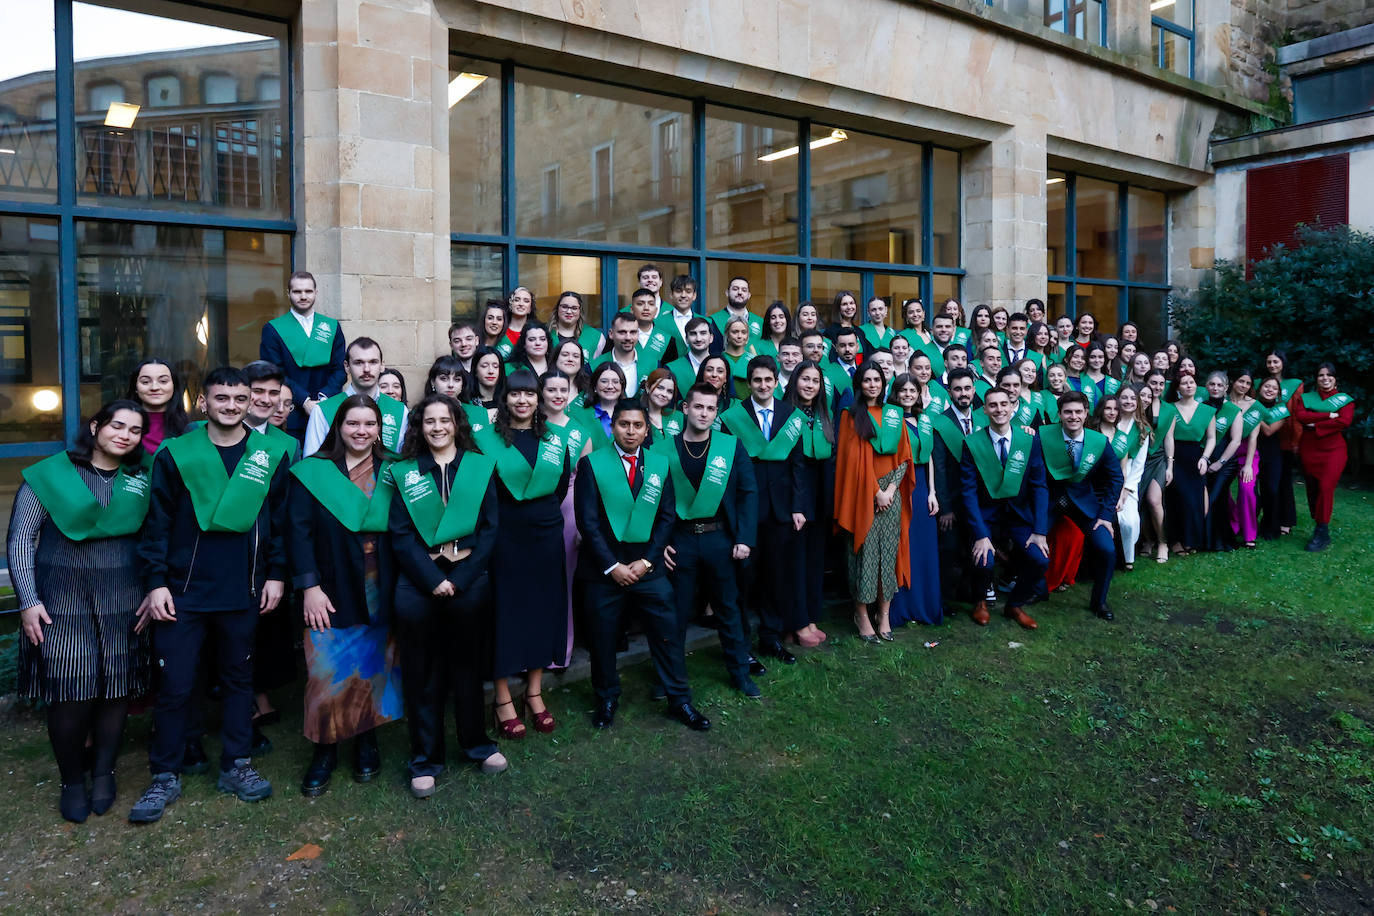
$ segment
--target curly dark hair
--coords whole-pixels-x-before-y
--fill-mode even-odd
[[[407,422],[407,430],[400,451],[400,457],[407,459],[414,459],[419,455],[422,448],[428,453],[429,449],[423,434],[423,418],[428,407],[437,404],[445,405],[449,410],[455,424],[455,444],[459,451],[478,451],[466,413],[458,402],[444,395],[430,394],[423,398],[411,409]]]

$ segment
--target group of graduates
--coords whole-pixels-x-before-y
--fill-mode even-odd
[[[1307,549],[1324,549],[1354,404],[1323,363],[1311,391],[1286,375],[1283,354],[1267,353],[1263,373],[1199,375],[1177,343],[1148,353],[1131,324],[1104,336],[1089,313],[1048,323],[1039,299],[1017,313],[949,301],[929,317],[919,299],[902,303],[903,329],[889,327],[889,302],[838,294],[827,326],[813,302],[752,312],[748,279],[731,278],[724,307],[701,316],[692,277],[673,278],[665,301],[660,269],[645,264],[628,310],[613,315],[609,336],[587,323],[581,295],[563,292],[545,325],[527,288],[487,303],[477,322],[457,322],[414,404],[375,339],[346,339],[338,322],[315,310],[316,280],[303,271],[289,278],[290,310],[263,327],[259,361],[206,373],[195,402],[205,420],[190,423],[184,383],[164,360],[147,359],[134,371],[126,397],[102,406],[71,447],[26,469],[9,526],[8,559],[22,614],[20,692],[45,701],[66,819],[106,813],[115,801],[114,762],[131,703],[152,704],[151,782],[129,812],[131,822],[154,822],[181,793],[181,774],[209,769],[200,740],[207,696],[222,706],[218,789],[252,802],[272,794],[251,758],[271,747],[261,729],[275,714],[265,693],[291,678],[299,653],[307,664],[304,730],[315,749],[300,786],[307,797],[327,791],[344,741],[351,740],[353,777],[365,783],[381,772],[376,728],[406,718],[411,793],[428,798],[445,764],[445,706],[452,702],[461,759],[490,774],[508,766],[486,728],[485,681],[494,684],[491,726],[506,741],[559,727],[542,696],[543,673],[570,663],[575,627],[590,656],[596,729],[613,725],[621,694],[616,658],[632,619],[643,629],[666,714],[697,731],[711,724],[693,704],[683,649],[692,622],[717,630],[728,683],[746,697],[762,695],[755,678],[823,642],[825,588],[846,579],[858,638],[879,647],[906,623],[938,624],[957,601],[984,627],[1001,592],[1004,616],[1028,630],[1039,626],[1027,609],[1085,574],[1092,579],[1088,610],[1110,621],[1109,588],[1117,567],[1280,537],[1296,524],[1293,477],[1301,468],[1316,529]]]

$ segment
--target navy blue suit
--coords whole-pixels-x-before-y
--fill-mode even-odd
[[[1094,582],[1090,607],[1095,610],[1105,607],[1116,558],[1115,537],[1104,527],[1094,527],[1098,520],[1112,523],[1114,532],[1117,523],[1116,506],[1124,481],[1119,462],[1109,442],[1098,462],[1081,482],[1061,481],[1048,476],[1051,511],[1054,517],[1066,516],[1084,533],[1085,549],[1089,552]],[[1061,436],[1059,441],[1042,442],[1042,448],[1068,448]]]
[[[1043,455],[1038,437],[1032,440],[1031,452],[1019,492],[1013,497],[1001,499],[991,497],[977,470],[971,451],[966,445],[960,467],[962,504],[973,542],[987,537],[995,542],[1003,535],[1010,537],[1016,583],[1008,599],[1010,605],[1022,606],[1035,594],[1036,583],[1043,579],[1048,563],[1047,554],[1037,547],[1027,547],[1026,542],[1032,534],[1046,535],[1048,528],[1048,493]],[[982,564],[975,563],[973,572],[975,595],[984,594],[992,579],[993,559],[990,555]],[[977,430],[972,435],[989,436],[987,430]]]
[[[341,392],[346,381],[345,360],[345,342],[341,325],[333,336],[329,365],[305,368],[297,365],[277,330],[269,323],[262,327],[259,358],[273,363],[283,371],[287,388],[291,391],[295,409],[287,416],[286,430],[299,439],[303,439],[308,417],[302,406],[305,400],[319,396],[329,397]]]

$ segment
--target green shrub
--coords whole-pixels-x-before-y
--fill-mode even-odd
[[[1172,326],[1202,373],[1220,368],[1232,373],[1241,370],[1263,373],[1263,355],[1271,348],[1283,350],[1290,360],[1287,375],[1311,381],[1318,363],[1329,360],[1335,364],[1340,388],[1357,399],[1354,434],[1374,437],[1374,407],[1367,398],[1374,397],[1374,235],[1344,226],[1329,229],[1299,226],[1297,247],[1275,246],[1265,259],[1254,262],[1248,280],[1243,263],[1217,260],[1214,272],[1193,295],[1172,297],[1169,310]]]

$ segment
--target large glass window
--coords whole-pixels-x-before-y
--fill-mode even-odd
[[[499,65],[463,58],[454,58],[450,66],[448,95],[449,125],[450,223],[453,232],[499,234],[502,230],[503,212],[501,190],[501,94]]]
[[[691,105],[685,101],[533,71],[518,70],[515,91],[515,151],[516,233],[525,236],[587,240],[646,246],[681,247],[691,243]]]
[[[811,274],[811,299],[818,309],[822,325],[827,325],[838,320],[838,316],[835,306],[836,297],[843,292],[850,292],[855,298],[859,311],[859,316],[863,315],[862,290],[863,282],[861,273],[844,271],[813,270]]]
[[[225,364],[240,365],[257,358],[261,326],[282,311],[282,295],[290,270],[290,237],[283,234],[142,223],[80,221],[76,222],[78,322],[81,332],[82,415],[88,415],[106,400],[124,395],[131,372],[144,356],[158,356],[177,368],[192,391],[206,370]]]
[[[1044,0],[1043,13],[1045,25],[1053,30],[1106,47],[1105,3],[1100,0]]]
[[[1295,123],[1304,123],[1349,115],[1374,110],[1374,60],[1293,78],[1292,82]]]
[[[1160,339],[1165,333],[1166,315],[1162,304],[1168,292],[1167,237],[1167,202],[1165,193],[1052,169],[1047,176],[1047,308],[1051,317],[1092,311],[1101,333],[1114,333],[1122,320],[1134,319],[1147,339]]]
[[[852,130],[823,117],[814,123],[456,55],[450,59],[450,177],[454,315],[470,314],[492,288],[535,287],[543,316],[546,297],[573,288],[593,305],[589,319],[603,322],[628,301],[642,263],[660,265],[665,299],[672,276],[683,272],[697,277],[701,311],[720,308],[727,279],[737,273],[750,279],[758,312],[777,299],[793,308],[801,297],[827,305],[838,289],[907,297],[926,290],[957,298],[960,282],[960,157],[956,151]],[[800,186],[803,164],[810,181]]]
[[[822,258],[906,264],[921,263],[922,219],[922,147],[909,143],[816,125],[811,132],[812,254]]]
[[[178,19],[92,3],[72,4],[76,101],[76,169],[79,196],[88,201],[184,210],[192,209],[281,218],[290,214],[285,103],[282,99],[240,101],[240,84],[253,85],[260,74],[286,72],[285,26],[206,12],[192,6],[178,7]]]
[[[777,118],[708,105],[705,122],[706,242],[709,249],[797,255],[798,124]]]
[[[0,217],[0,442],[9,443],[37,440],[56,441],[63,437],[62,406],[58,330],[58,221],[7,214]]]
[[[488,299],[504,299],[502,262],[504,257],[501,249],[489,246],[453,244],[451,248],[451,291],[452,313],[454,320],[475,319],[480,316],[480,309]]]
[[[30,0],[0,0],[0,22],[4,23],[5,54],[0,55],[0,199],[55,200],[57,191],[54,56],[54,24],[52,4]]]
[[[1186,77],[1193,76],[1194,10],[1193,0],[1153,0],[1151,5],[1152,43],[1155,62],[1159,67]]]

